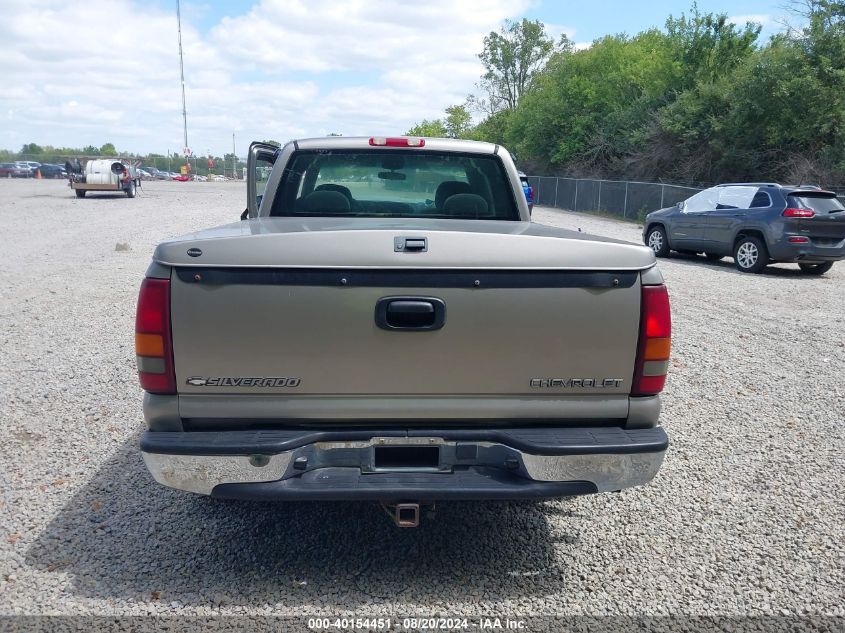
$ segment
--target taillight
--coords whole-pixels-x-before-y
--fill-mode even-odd
[[[369,140],[369,145],[374,146],[403,147],[425,147],[425,139],[416,137],[371,137]]]
[[[791,243],[795,243],[804,244],[809,243],[809,239],[807,237],[799,236],[788,237],[788,242]]]
[[[812,218],[815,214],[813,210],[800,208],[786,208],[782,214],[784,217],[799,218]]]
[[[635,396],[654,395],[663,390],[668,369],[671,344],[671,317],[668,293],[665,285],[642,286],[641,316],[638,348],[631,394]]]
[[[166,279],[148,279],[142,282],[136,311],[135,344],[139,380],[142,388],[149,393],[162,394],[176,394],[176,383],[173,362],[170,315],[170,281]]]

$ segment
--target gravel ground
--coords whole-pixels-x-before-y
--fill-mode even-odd
[[[376,507],[368,504],[254,504],[221,502],[168,490],[154,483],[145,470],[136,445],[142,427],[141,392],[136,382],[132,336],[136,292],[155,244],[164,238],[237,219],[244,206],[244,188],[234,183],[146,183],[136,199],[106,196],[77,200],[61,181],[0,181],[0,386],[2,506],[0,510],[0,614],[433,614],[843,614],[845,539],[842,485],[845,352],[845,263],[821,278],[802,277],[795,266],[778,266],[757,277],[738,274],[729,260],[710,264],[702,258],[675,257],[661,262],[674,306],[674,348],[662,419],[673,441],[663,469],[651,486],[628,491],[538,504],[445,504],[419,530],[397,530]],[[535,220],[638,242],[638,226],[594,217],[537,208]]]

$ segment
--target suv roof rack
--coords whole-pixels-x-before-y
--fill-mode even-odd
[[[779,188],[783,186],[779,184],[771,182],[735,182],[733,183],[720,183],[717,187],[734,186],[762,186]]]

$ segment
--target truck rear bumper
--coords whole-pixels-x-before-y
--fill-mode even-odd
[[[432,501],[454,499],[508,499],[549,498],[618,490],[648,483],[660,469],[669,440],[662,427],[628,430],[617,427],[583,428],[455,429],[351,430],[284,430],[208,432],[144,432],[140,443],[145,463],[156,481],[169,487],[218,497],[263,500],[325,500]]]

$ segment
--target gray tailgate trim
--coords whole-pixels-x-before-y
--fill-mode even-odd
[[[627,419],[629,403],[627,394],[590,396],[540,397],[409,397],[373,396],[367,397],[317,396],[230,395],[226,394],[212,395],[186,394],[179,396],[180,417],[188,419],[197,418],[208,420],[220,419],[231,423],[250,419],[291,420],[338,420],[355,421],[362,425],[374,420],[440,420],[585,419]]]

